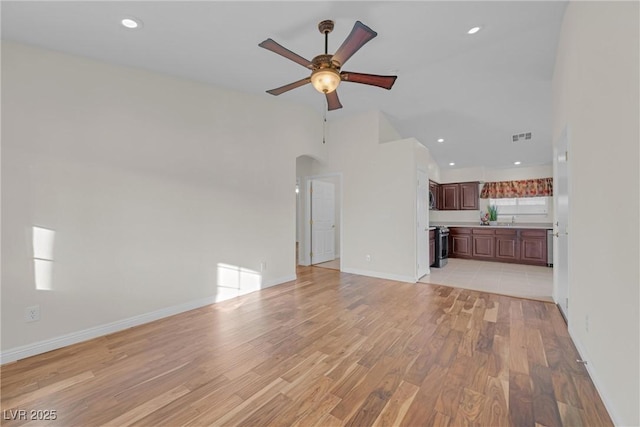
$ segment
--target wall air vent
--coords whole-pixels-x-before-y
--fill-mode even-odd
[[[526,141],[531,140],[532,136],[532,132],[528,132],[526,133],[514,134],[512,137],[512,141],[513,143],[518,142],[522,142]]]

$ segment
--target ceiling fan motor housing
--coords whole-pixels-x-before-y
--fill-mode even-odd
[[[340,69],[340,64],[336,61],[332,59],[334,55],[328,54],[321,54],[313,58],[312,63],[312,70],[316,70],[326,68],[334,68],[338,70]]]
[[[334,27],[334,21],[332,20],[322,20],[318,25],[318,30],[319,30],[321,34],[327,34],[333,31]]]

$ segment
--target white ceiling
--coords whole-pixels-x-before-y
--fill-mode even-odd
[[[376,74],[397,74],[398,78],[392,91],[351,83],[342,83],[338,90],[344,109],[328,112],[328,120],[374,109],[384,111],[403,137],[415,137],[429,148],[442,168],[455,161],[457,167],[487,166],[492,168],[513,167],[513,161],[521,161],[523,166],[551,163],[551,83],[557,42],[566,1],[527,1],[355,2],[303,2],[123,1],[19,2],[1,1],[2,38],[35,45],[118,64],[146,69],[269,97],[264,91],[304,78],[310,72],[297,64],[259,47],[258,43],[269,37],[309,60],[324,51],[324,41],[316,26],[320,20],[334,19],[336,28],[329,36],[329,52],[334,52],[350,31],[355,21],[359,20],[378,32],[378,36],[356,53],[342,70]],[[323,112],[325,107],[324,97],[308,85],[281,95],[273,100],[306,104]],[[144,23],[142,30],[128,31],[118,23],[126,15],[138,18]],[[532,131],[531,142],[512,144],[512,134]],[[478,24],[484,28],[475,35],[467,35],[465,31]]]

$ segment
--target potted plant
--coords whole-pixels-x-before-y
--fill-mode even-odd
[[[494,226],[497,225],[498,213],[498,207],[495,205],[489,205],[488,208],[489,220],[489,224]]]

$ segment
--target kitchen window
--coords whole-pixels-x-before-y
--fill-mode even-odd
[[[499,216],[528,215],[547,215],[549,210],[550,197],[522,197],[518,198],[489,198],[489,205],[497,205]]]

